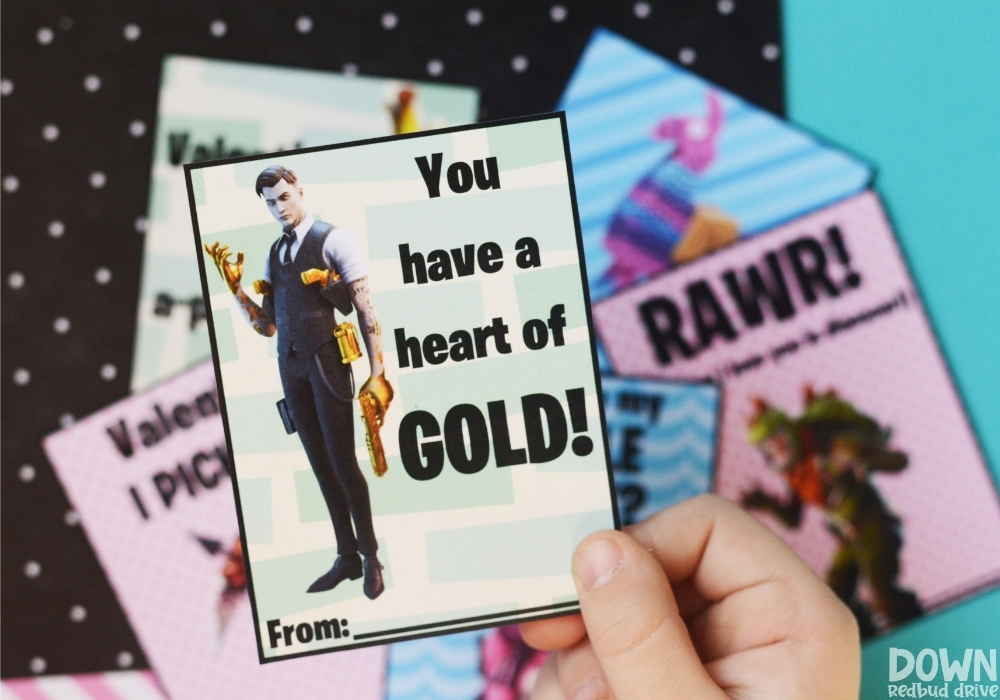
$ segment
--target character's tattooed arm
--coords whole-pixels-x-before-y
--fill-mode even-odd
[[[371,377],[377,377],[383,373],[382,340],[379,319],[371,298],[367,276],[352,282],[349,286],[352,300],[358,315],[358,320],[371,364]]]
[[[262,336],[270,337],[274,335],[276,331],[273,298],[270,293],[265,293],[262,306],[258,305],[239,287],[234,295],[237,303],[240,307],[244,317],[254,330]]]

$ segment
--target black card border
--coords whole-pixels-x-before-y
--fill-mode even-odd
[[[334,144],[185,164],[184,172],[192,223],[195,249],[206,307],[210,297],[191,173],[204,168],[333,150],[531,122],[558,119],[561,129],[577,249],[599,412],[601,437],[603,442],[614,528],[622,529],[615,488],[598,358],[596,331],[591,310],[591,303],[565,111],[558,111],[527,116],[482,122],[438,129]],[[579,613],[579,602],[575,601],[457,620],[455,625],[443,630],[401,628],[397,636],[265,658],[250,564],[233,448],[222,378],[213,313],[207,313],[206,317],[212,351],[212,357],[227,448],[232,466],[232,483],[242,544],[259,660],[262,664],[401,641],[481,629],[507,623],[532,621]],[[439,626],[448,626],[450,622],[442,622]]]

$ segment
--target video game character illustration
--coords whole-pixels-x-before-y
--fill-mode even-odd
[[[826,574],[826,580],[839,597],[851,608],[858,620],[863,638],[921,616],[924,610],[914,593],[899,586],[900,554],[903,543],[900,519],[890,511],[870,478],[873,473],[898,474],[908,466],[908,455],[890,447],[891,431],[831,391],[819,395],[806,386],[804,412],[797,419],[757,398],[755,415],[749,425],[748,440],[761,451],[770,470],[782,475],[790,488],[790,498],[777,497],[758,488],[742,496],[743,507],[769,513],[790,529],[800,526],[805,505],[818,508],[824,513],[828,528],[840,543]],[[862,583],[867,589],[866,601],[858,592]]]
[[[192,535],[211,556],[222,556],[226,559],[222,569],[222,576],[225,584],[217,603],[217,614],[219,622],[219,637],[221,638],[238,604],[245,598],[247,590],[247,579],[245,570],[241,540],[237,537],[232,545],[227,549],[220,540],[196,535]]]
[[[541,668],[547,657],[547,653],[530,648],[522,639],[517,626],[511,625],[493,629],[480,640],[481,671],[486,681],[486,685],[478,700],[522,700],[529,697],[534,686]]]
[[[615,288],[626,287],[674,265],[689,262],[711,251],[735,242],[740,232],[736,221],[712,206],[695,202],[695,191],[700,179],[715,161],[717,154],[716,142],[724,122],[724,113],[718,93],[710,90],[706,93],[707,116],[668,116],[661,120],[653,132],[653,138],[674,143],[674,149],[632,188],[618,207],[607,230],[604,243],[613,260],[605,275]]]
[[[243,253],[239,252],[232,263],[229,248],[218,243],[205,246],[250,326],[262,336],[278,336],[278,368],[285,397],[278,406],[287,431],[298,433],[328,509],[336,537],[338,556],[330,570],[308,587],[308,592],[327,592],[345,580],[364,577],[363,592],[372,601],[385,590],[372,520],[368,486],[355,455],[353,414],[354,381],[351,363],[362,356],[352,323],[336,321],[336,312],[347,315],[355,308],[370,362],[370,376],[358,394],[371,462],[377,476],[382,476],[387,468],[379,432],[395,391],[384,376],[381,329],[369,288],[367,263],[352,232],[315,219],[303,207],[304,192],[294,172],[280,165],[273,165],[260,172],[254,188],[282,228],[282,235],[273,243],[264,264],[263,279],[254,282],[254,291],[264,297],[260,306],[241,288]]]

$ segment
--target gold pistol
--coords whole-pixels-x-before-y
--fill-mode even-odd
[[[382,477],[387,471],[387,464],[380,435],[381,423],[378,418],[374,398],[368,391],[362,391],[359,395],[359,402],[362,416],[364,420],[366,429],[366,444],[374,473],[378,477]]]
[[[314,268],[304,271],[300,274],[301,280],[304,285],[310,285],[321,281],[324,286],[333,283],[338,282],[340,278],[339,274],[331,270],[322,270]]]

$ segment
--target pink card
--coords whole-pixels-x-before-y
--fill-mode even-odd
[[[147,391],[118,402],[45,439],[45,449],[73,505],[82,517],[82,524],[153,667],[173,700],[272,697],[374,699],[383,697],[385,648],[367,648],[323,658],[309,657],[269,666],[259,665],[228,466],[228,461],[212,362],[206,362]]]
[[[989,472],[877,196],[869,191],[665,274],[596,305],[593,317],[616,374],[677,379],[716,378],[724,383],[715,490],[751,509],[770,524],[854,608],[865,635],[875,634],[1000,581],[1000,504]]]

